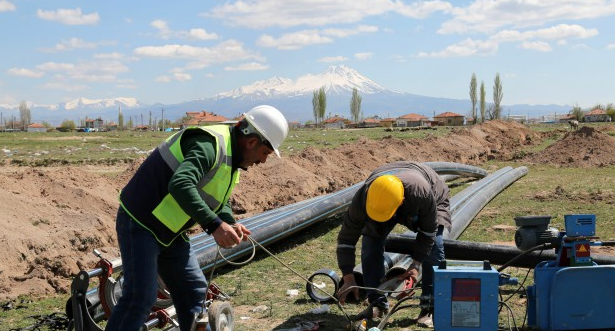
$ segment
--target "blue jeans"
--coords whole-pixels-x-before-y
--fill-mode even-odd
[[[138,331],[146,321],[157,298],[158,288],[158,274],[163,281],[169,291],[177,313],[177,317],[181,331],[189,331],[195,314],[200,312],[207,289],[207,282],[189,243],[180,238],[176,239],[170,246],[166,247],[158,243],[155,237],[146,229],[134,221],[120,208],[117,215],[116,226],[118,240],[122,259],[123,279],[122,295],[112,312],[105,329],[107,331]]]
[[[364,287],[377,288],[381,283],[381,281],[385,275],[384,258],[386,238],[376,238],[363,235],[362,240],[361,258]],[[422,292],[422,296],[433,295],[433,284],[434,272],[433,267],[438,265],[445,258],[443,240],[443,226],[439,226],[433,247],[427,259],[422,264],[421,288]],[[373,290],[366,290],[367,297],[369,303],[383,307],[388,307],[387,299],[383,294]]]

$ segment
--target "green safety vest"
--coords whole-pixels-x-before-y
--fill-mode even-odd
[[[239,170],[233,174],[232,165],[231,133],[227,125],[216,125],[200,127],[189,127],[169,137],[157,147],[163,159],[171,169],[175,172],[184,159],[180,144],[182,135],[189,130],[202,130],[212,135],[217,143],[216,162],[213,166],[197,184],[199,195],[212,211],[218,214],[227,202],[235,185],[239,182]],[[153,211],[153,215],[172,232],[176,233],[182,229],[191,218],[181,208],[171,194],[167,194]]]

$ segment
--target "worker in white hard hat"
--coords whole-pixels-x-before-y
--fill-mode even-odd
[[[122,261],[123,277],[122,295],[112,312],[105,329],[109,331],[138,331],[144,325],[157,298],[159,275],[169,291],[176,310],[181,331],[188,331],[196,314],[200,312],[206,296],[207,281],[192,250],[186,231],[198,224],[208,234],[212,235],[219,246],[230,247],[246,240],[250,232],[246,227],[235,221],[229,201],[229,197],[239,180],[240,170],[245,170],[254,165],[266,162],[268,156],[274,153],[279,157],[279,149],[288,133],[288,124],[283,114],[274,107],[263,105],[251,108],[235,126],[220,125],[188,127],[171,136],[159,145],[144,161],[120,194],[120,207],[117,215],[116,228]]]
[[[386,164],[374,170],[354,196],[343,221],[337,240],[338,244],[336,249],[338,265],[343,275],[343,283],[337,293],[340,303],[344,304],[348,295],[352,294],[357,301],[360,297],[354,273],[356,244],[362,236],[361,255],[363,279],[369,306],[354,318],[358,319],[380,317],[388,312],[389,305],[385,294],[372,289],[379,287],[385,275],[385,246],[386,238],[396,225],[402,225],[417,233],[412,262],[400,279],[412,279],[415,285],[422,269],[421,285],[423,297],[433,295],[433,266],[437,266],[444,258],[443,234],[444,228],[451,230],[451,222],[448,186],[431,167],[418,163],[402,161]],[[429,307],[429,300],[422,300],[422,308],[417,319],[417,324],[422,327],[433,327],[433,312]]]

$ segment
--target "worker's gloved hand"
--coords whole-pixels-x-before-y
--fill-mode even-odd
[[[251,231],[247,229],[244,225],[239,223],[235,223],[234,225],[233,223],[233,228],[234,228],[237,234],[241,240],[246,241],[248,240],[248,237],[251,233]]]
[[[354,274],[351,273],[343,276],[343,283],[341,287],[336,294],[340,303],[341,304],[345,304],[346,298],[349,293],[353,293],[355,300],[358,301],[359,299],[359,289],[357,286]]]
[[[237,232],[236,228],[224,222],[221,223],[221,224],[212,234],[215,240],[218,245],[224,248],[229,248],[234,246],[240,243],[241,241],[240,237]]]

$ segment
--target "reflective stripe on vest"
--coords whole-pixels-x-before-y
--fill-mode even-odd
[[[201,199],[205,202],[214,213],[218,213],[228,200],[234,187],[239,182],[239,171],[232,173],[232,159],[231,136],[229,127],[224,125],[202,127],[189,127],[169,137],[157,147],[166,164],[175,172],[184,159],[181,149],[181,137],[188,130],[201,130],[215,137],[217,147],[216,154],[216,162],[199,181],[196,186]],[[190,219],[171,195],[168,193],[152,213],[173,232],[177,233]]]

